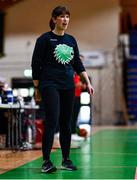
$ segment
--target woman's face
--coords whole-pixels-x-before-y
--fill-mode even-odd
[[[55,28],[59,30],[64,30],[64,32],[67,28],[69,23],[70,16],[67,14],[64,14],[60,15],[55,18],[53,18],[53,22],[55,23]]]

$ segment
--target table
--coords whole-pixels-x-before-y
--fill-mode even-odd
[[[35,118],[35,113],[38,108],[39,110],[39,106],[37,105],[30,105],[32,104],[24,105],[23,103],[23,105],[19,103],[15,103],[17,104],[0,104],[0,109],[6,109],[8,113],[8,127],[7,144],[8,148],[13,149],[19,149],[20,147],[20,146],[22,139],[22,127],[21,129],[22,123],[22,113],[26,110],[32,110],[33,116],[33,121]]]

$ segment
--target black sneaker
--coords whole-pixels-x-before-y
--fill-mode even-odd
[[[45,161],[42,166],[41,172],[44,173],[48,173],[46,174],[54,172],[58,169],[54,166],[53,165],[51,161]]]
[[[62,163],[61,169],[65,170],[69,170],[72,171],[77,170],[77,167],[73,165],[72,161],[68,159],[66,161],[65,159]]]

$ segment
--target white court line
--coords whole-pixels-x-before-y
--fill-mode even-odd
[[[111,155],[124,155],[122,154],[127,155],[137,156],[137,153],[126,153],[120,152],[122,153],[116,153],[118,152],[115,153],[111,152],[113,153],[105,152],[89,152],[91,153],[87,152],[85,154],[82,150],[82,152],[84,155],[91,154],[101,154],[108,155],[106,154]],[[72,154],[81,154],[81,152],[76,152],[72,152]]]
[[[137,168],[136,166],[135,176],[134,180],[137,180]]]

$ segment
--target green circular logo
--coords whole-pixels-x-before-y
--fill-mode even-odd
[[[72,60],[74,56],[74,52],[73,48],[65,44],[60,44],[58,45],[57,45],[55,49],[54,54],[55,57],[58,62],[63,64],[67,64]]]

